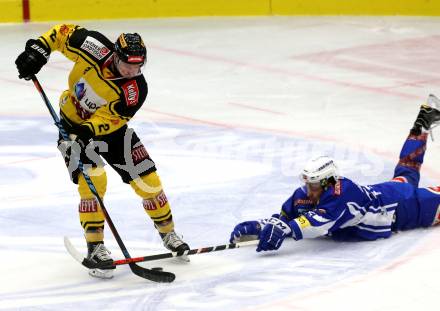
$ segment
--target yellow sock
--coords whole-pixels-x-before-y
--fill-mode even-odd
[[[101,207],[90,190],[82,174],[80,174],[78,181],[78,189],[81,199],[79,206],[79,216],[81,225],[84,229],[86,241],[89,242],[94,242],[103,241],[104,237],[104,216]],[[93,168],[88,170],[88,173],[101,199],[103,198],[106,191],[107,179],[105,170],[102,168]]]
[[[153,221],[157,230],[161,233],[168,233],[174,229],[174,224],[170,207],[168,200],[162,188],[162,185],[159,177],[155,171],[147,175],[142,176],[130,182],[130,184],[137,194],[143,198],[143,205],[146,212]]]

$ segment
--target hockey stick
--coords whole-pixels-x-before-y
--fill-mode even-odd
[[[98,202],[104,215],[105,219],[115,238],[120,248],[126,259],[131,259],[131,257],[116,229],[104,205],[104,204],[88,174],[86,173],[82,162],[79,159],[78,164],[79,168],[85,179],[86,183]],[[147,269],[139,266],[134,263],[130,263],[129,265],[132,272],[141,277],[156,282],[166,282],[168,283],[174,281],[175,277],[174,273]],[[63,127],[58,116],[54,110],[50,102],[38,80],[36,76],[32,76],[32,80],[36,88],[40,94],[61,134],[62,138],[67,141],[70,141],[68,134]]]
[[[83,265],[88,268],[108,268],[120,265],[129,264],[139,262],[143,262],[183,256],[189,255],[193,255],[212,252],[220,251],[224,250],[229,249],[239,248],[258,244],[259,240],[255,240],[243,242],[226,244],[222,245],[214,246],[188,250],[181,252],[171,252],[159,254],[140,257],[136,257],[123,259],[119,260],[114,260],[112,264],[98,264],[84,257],[76,250],[67,237],[65,237],[64,240],[65,245],[68,250],[75,259]]]

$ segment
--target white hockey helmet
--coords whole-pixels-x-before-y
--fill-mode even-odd
[[[323,187],[326,188],[329,184],[334,183],[338,180],[339,176],[338,169],[333,159],[327,156],[319,156],[321,157],[314,158],[308,161],[305,166],[300,175],[300,180],[305,184],[319,184]]]

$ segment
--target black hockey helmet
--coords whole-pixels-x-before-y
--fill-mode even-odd
[[[126,63],[133,64],[141,64],[145,63],[146,59],[146,48],[143,41],[141,37],[138,33],[122,33],[118,38],[115,44],[115,50],[116,54],[120,60]]]

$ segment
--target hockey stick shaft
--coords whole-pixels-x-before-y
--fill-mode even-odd
[[[108,213],[100,196],[90,177],[85,170],[82,161],[78,160],[78,166],[90,190],[98,202],[104,215],[104,217],[118,244],[124,256],[127,260],[132,258],[131,257],[116,228]],[[36,76],[32,76],[32,80],[50,113],[63,139],[69,142],[69,135],[63,127],[58,116],[52,106]],[[133,263],[129,265],[131,269],[136,275],[155,281],[162,282],[172,282],[175,278],[174,274],[168,272],[164,272],[160,275],[158,275],[157,271],[152,271],[138,266]]]
[[[122,265],[131,263],[136,262],[142,262],[151,261],[169,258],[178,257],[189,255],[193,255],[212,252],[221,251],[229,249],[241,248],[242,247],[257,245],[259,240],[253,240],[251,241],[241,242],[237,243],[233,243],[215,246],[201,248],[188,250],[183,252],[171,252],[159,254],[140,257],[134,257],[129,259],[125,259],[117,260],[113,261],[113,266]]]

